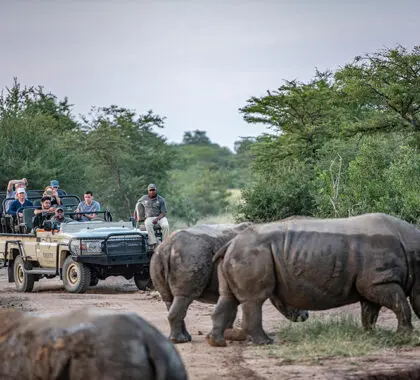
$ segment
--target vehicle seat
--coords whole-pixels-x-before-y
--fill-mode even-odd
[[[24,208],[22,211],[23,217],[22,221],[20,225],[21,227],[21,231],[24,233],[30,233],[30,230],[31,232],[33,226],[33,222],[34,212],[35,208]]]

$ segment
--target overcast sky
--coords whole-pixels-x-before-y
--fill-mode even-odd
[[[184,132],[197,129],[204,130],[212,141],[230,148],[240,136],[259,135],[265,128],[246,124],[237,110],[252,96],[260,96],[282,84],[284,79],[306,81],[314,77],[315,67],[322,71],[328,69],[335,70],[357,56],[400,44],[408,48],[420,44],[420,0],[332,0],[328,1],[296,0],[224,1],[194,0],[186,1],[98,0],[46,1],[0,0],[0,87],[10,86],[15,75],[23,85],[43,85],[45,89],[61,98],[68,96],[76,114],[86,114],[92,106],[105,106],[116,104],[143,113],[150,109],[167,118],[164,130],[160,131],[169,141],[180,142]]]

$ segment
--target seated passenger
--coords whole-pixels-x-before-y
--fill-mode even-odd
[[[21,187],[17,189],[17,199],[11,203],[9,209],[7,210],[7,214],[18,216],[22,217],[23,215],[21,211],[18,214],[18,210],[24,207],[33,206],[32,202],[26,199],[26,193],[25,188]]]
[[[153,249],[157,246],[157,242],[154,230],[154,226],[158,224],[162,228],[163,239],[166,239],[169,234],[169,225],[166,216],[166,202],[164,198],[157,193],[157,189],[155,184],[148,184],[148,195],[141,196],[136,205],[136,210],[135,217],[137,222],[143,222],[148,233],[148,245]]]
[[[86,191],[84,195],[84,201],[81,201],[78,206],[75,212],[83,213],[84,212],[91,212],[100,211],[100,205],[97,201],[93,200],[93,193],[90,191]],[[91,214],[83,214],[75,215],[76,220],[77,219],[81,219],[83,221],[87,221],[95,218],[97,216],[96,212]]]
[[[27,179],[25,178],[21,178],[23,179],[11,180],[8,182],[6,198],[12,198],[17,199],[17,191],[20,187],[26,190],[27,184]],[[10,199],[5,202],[4,207],[4,212],[9,209],[14,200]]]
[[[23,187],[26,191],[27,183],[28,185],[26,177],[22,179],[15,180],[11,180],[8,182],[7,191],[7,197],[9,198],[13,198],[17,195],[16,194],[17,189]],[[13,184],[14,186],[14,191],[13,188]]]
[[[51,180],[50,185],[52,188],[56,190],[58,195],[61,196],[65,194],[62,190],[59,189],[59,181],[57,180]]]
[[[74,220],[70,218],[64,216],[64,209],[62,206],[58,206],[55,211],[55,214],[51,219],[52,222],[55,222],[60,224],[65,223],[73,222]]]
[[[51,186],[47,186],[44,190],[43,197],[49,197],[51,200],[51,205],[54,206],[60,205],[62,204],[58,194],[57,189],[55,189]]]
[[[33,228],[42,227],[42,223],[46,220],[51,218],[54,214],[55,212],[55,208],[51,206],[51,199],[47,196],[46,196],[41,199],[41,206],[40,208],[35,210],[34,213],[33,224]]]

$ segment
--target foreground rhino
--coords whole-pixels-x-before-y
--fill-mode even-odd
[[[0,311],[0,379],[19,380],[41,379],[45,380],[60,379],[75,380],[160,379],[187,380],[187,375],[181,359],[174,346],[155,328],[135,314],[106,314],[90,310],[79,310],[66,314],[48,317],[32,316],[16,310],[10,309]]]
[[[420,318],[420,231],[405,221],[385,214],[367,214],[343,219],[303,219],[253,226],[244,233],[239,234],[215,255],[214,260],[225,257],[219,267],[220,297],[212,317],[213,327],[207,338],[209,344],[217,346],[225,345],[223,334],[232,312],[241,304],[243,312],[242,328],[251,336],[254,343],[263,344],[273,341],[263,331],[261,306],[274,290],[280,300],[286,305],[309,310],[322,310],[360,302],[362,311],[362,323],[365,329],[371,329],[375,325],[380,308],[384,305],[397,315],[399,331],[412,329],[410,308],[406,298],[410,295],[410,301],[416,315]]]
[[[169,311],[168,318],[171,330],[170,339],[175,343],[181,343],[191,341],[191,337],[186,328],[184,319],[189,306],[193,300],[215,304],[218,298],[217,267],[212,264],[212,259],[217,250],[241,232],[247,229],[252,223],[243,223],[238,225],[200,225],[175,232],[158,247],[151,259],[150,272],[155,289],[159,292]],[[306,312],[293,309],[286,309],[277,301],[275,306],[288,318],[294,320],[305,320],[308,316]],[[236,308],[229,318],[228,328],[232,327],[236,314]],[[243,339],[240,333],[236,339]]]

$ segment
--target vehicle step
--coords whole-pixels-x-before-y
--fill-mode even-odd
[[[54,269],[37,269],[25,270],[24,268],[24,272],[30,274],[35,274],[52,275],[56,275],[56,270]]]

